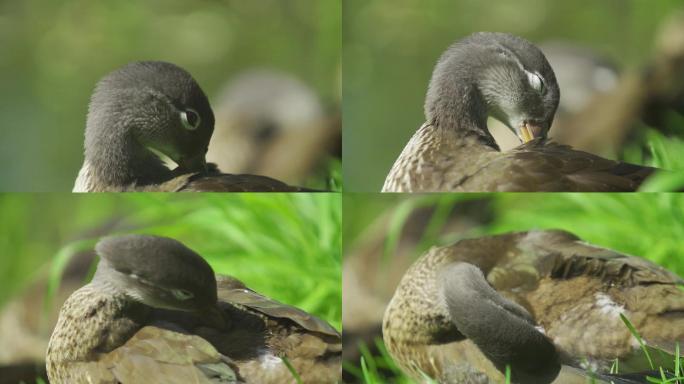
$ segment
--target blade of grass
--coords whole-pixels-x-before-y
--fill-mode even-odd
[[[54,257],[50,271],[48,281],[46,300],[45,299],[44,306],[45,310],[47,310],[47,305],[51,302],[59,287],[62,274],[68,263],[74,255],[80,252],[94,249],[93,248],[98,239],[85,239],[70,243],[60,249]]]
[[[376,382],[372,379],[367,366],[366,361],[364,356],[361,356],[360,362],[361,366],[361,370],[363,375],[364,382],[367,383],[372,383]]]
[[[288,369],[297,383],[298,384],[302,384],[302,381],[300,376],[286,357],[282,356],[281,359]]]
[[[633,325],[627,318],[624,314],[620,313],[620,317],[627,327],[632,335],[636,338],[638,342],[648,361],[649,365],[651,369],[655,369],[653,362],[644,342],[640,335],[637,331]]]

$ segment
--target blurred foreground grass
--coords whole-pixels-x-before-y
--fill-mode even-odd
[[[51,274],[53,287],[59,283],[61,262],[80,249],[90,249],[103,234],[142,233],[172,237],[184,243],[207,259],[217,273],[231,274],[242,280],[251,288],[275,299],[301,308],[325,319],[339,330],[341,326],[341,283],[340,279],[341,229],[341,197],[336,194],[209,194],[187,195],[153,194],[106,194],[84,195],[60,194],[2,194],[0,198],[0,211],[4,212],[0,220],[0,306],[35,279]]]

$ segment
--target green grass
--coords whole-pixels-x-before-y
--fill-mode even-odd
[[[648,347],[639,333],[630,321],[624,314],[620,314],[620,317],[625,325],[629,330],[631,334],[635,337],[639,344],[644,356],[647,360],[651,369],[659,371],[660,377],[647,376],[646,378],[649,383],[666,384],[670,383],[675,384],[679,384],[684,383],[684,370],[682,366],[682,362],[683,358],[680,354],[680,348],[679,343],[676,343],[674,355],[671,361],[672,365],[667,367],[657,366],[653,363],[649,349],[661,354],[670,355],[666,352],[649,346]],[[619,369],[616,369],[615,373],[619,373]],[[613,373],[612,368],[610,373]]]
[[[148,194],[98,194],[94,195],[25,194],[21,195],[0,195],[0,204],[4,212],[0,223],[0,251],[12,257],[0,257],[0,305],[35,279],[48,279],[51,292],[57,288],[62,269],[71,255],[78,251],[90,249],[103,234],[141,233],[168,236],[179,240],[205,257],[217,272],[236,276],[252,288],[279,301],[299,307],[329,321],[336,329],[341,329],[341,274],[340,270],[341,240],[341,197],[337,194],[201,194],[194,195]],[[88,232],[114,221],[113,228],[93,233]]]
[[[374,356],[368,347],[364,342],[359,347],[361,352],[360,365],[358,366],[350,362],[343,362],[344,369],[352,373],[355,377],[360,378],[363,383],[372,384],[379,384],[387,382],[387,377],[384,372],[390,372],[392,377],[392,383],[397,384],[410,384],[414,382],[403,374],[401,370],[394,362],[387,351],[382,340],[378,338],[374,342],[380,354]],[[426,383],[434,383],[428,377]]]
[[[368,384],[377,384],[391,382],[397,384],[410,384],[415,382],[403,374],[387,353],[384,344],[381,340],[376,340],[377,345],[381,351],[381,355],[371,355],[366,345],[361,345],[362,355],[359,366],[345,361],[344,369],[351,373],[363,383]],[[665,384],[680,384],[684,383],[684,357],[680,353],[679,345],[677,344],[673,362],[673,368],[667,367],[653,367],[654,370],[660,372],[660,377],[647,377],[648,383]],[[507,365],[504,374],[504,379],[506,384],[510,384],[512,374],[510,365]],[[587,383],[607,383],[591,376],[592,374],[588,372]],[[615,370],[611,369],[610,374],[619,374],[619,363],[616,358]],[[437,382],[425,375],[423,383],[435,383]],[[381,367],[387,369],[391,372],[389,377],[378,369]],[[641,339],[633,328],[629,329],[642,344]],[[644,353],[648,356],[648,351],[642,343]]]
[[[0,253],[0,307],[10,298],[35,279],[45,275],[49,261],[63,244],[78,238],[80,233],[102,225],[113,218],[120,215],[119,210],[121,206],[118,199],[95,195],[79,196],[68,194],[7,194],[0,194]]]
[[[684,235],[684,195],[675,193],[649,194],[579,194],[568,193],[549,196],[541,196],[533,194],[506,194],[498,196],[494,201],[497,216],[495,221],[488,229],[489,234],[534,229],[563,229],[571,232],[588,242],[629,254],[644,257],[673,271],[684,277],[684,261],[681,257],[681,246]]]
[[[308,188],[337,192],[341,192],[343,184],[342,173],[342,164],[341,159],[334,157],[328,157],[323,165],[306,180],[303,185]]]
[[[684,187],[684,157],[680,155],[684,152],[684,142],[681,138],[684,119],[671,124],[679,126],[678,136],[669,137],[653,129],[644,128],[638,132],[643,132],[638,144],[636,143],[628,144],[623,151],[623,159],[628,162],[646,165],[667,170],[670,172],[661,172],[650,178],[641,186],[639,190],[645,192],[656,192],[681,191]]]
[[[432,206],[436,208],[414,253],[417,257],[431,245],[451,243],[461,237],[537,229],[563,229],[574,233],[586,241],[629,254],[641,256],[684,276],[684,261],[681,257],[681,245],[684,235],[684,195],[675,193],[607,194],[556,194],[511,193],[507,194],[470,194],[450,195],[432,194],[399,198],[395,196],[345,196],[345,248],[353,246],[353,242],[363,238],[363,228],[369,227],[375,218],[387,214],[391,218],[386,230],[385,258],[389,263],[403,227],[412,211],[421,207]],[[446,215],[454,205],[464,200],[484,197],[491,198],[495,218],[490,224],[474,228],[465,233],[440,234]],[[361,348],[366,371],[362,371],[357,362],[345,362],[344,369],[365,383],[395,382],[400,383],[413,382],[398,370],[385,350],[381,341],[376,341],[379,350],[384,352],[374,357],[365,346]],[[654,383],[676,383],[677,379],[684,383],[681,356],[677,349],[674,366],[669,372],[679,372],[675,379],[654,378]],[[619,373],[619,361],[613,366]],[[355,227],[347,227],[347,221]],[[346,204],[349,199],[354,204]]]
[[[296,371],[294,367],[287,358],[283,356],[281,359],[288,369],[292,375],[292,376],[295,380],[297,384],[302,384],[302,380],[298,372]]]
[[[643,339],[633,325],[624,314],[621,313],[620,316],[621,319],[632,335],[636,338],[643,353],[648,362],[651,369],[655,368],[654,364],[646,345]],[[615,371],[619,373],[619,370]]]
[[[327,176],[328,174],[327,183],[327,189],[334,191],[342,191],[343,187],[342,168],[342,163],[341,159],[337,158],[330,158],[327,163]]]

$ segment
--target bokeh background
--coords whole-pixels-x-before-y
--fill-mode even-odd
[[[530,193],[480,194],[438,194],[412,195],[345,193],[343,204],[344,223],[343,228],[343,320],[344,334],[345,382],[378,383],[409,383],[386,353],[381,337],[381,321],[386,305],[407,268],[430,247],[450,244],[460,239],[509,232],[537,229],[562,229],[573,233],[587,242],[629,254],[646,258],[684,277],[684,259],[682,255],[682,238],[684,234],[684,194],[676,193],[603,194],[577,193],[536,194]]]
[[[344,81],[343,85],[344,175],[346,190],[360,192],[379,191],[391,166],[411,136],[424,121],[423,107],[424,97],[434,64],[444,50],[456,40],[476,31],[500,31],[522,36],[536,43],[564,41],[586,48],[604,57],[622,71],[639,71],[657,55],[656,42],[664,21],[684,7],[680,0],[580,0],[574,1],[528,0],[515,1],[501,0],[486,1],[472,0],[345,0],[343,10],[343,55]],[[684,146],[677,136],[684,133],[684,119],[681,115],[667,113],[649,125],[637,120],[624,146],[606,151],[593,151],[609,157],[676,170],[684,168],[680,159]],[[669,33],[675,39],[679,33]]]
[[[98,79],[110,71],[131,61],[148,59],[170,61],[188,70],[196,79],[212,101],[225,83],[238,73],[255,68],[271,68],[291,74],[316,92],[329,116],[339,116],[340,98],[341,3],[337,1],[299,0],[215,1],[151,0],[147,1],[33,0],[0,1],[0,114],[4,117],[0,123],[0,163],[0,191],[70,191],[82,161],[83,134],[89,97]],[[340,164],[334,161],[317,177],[324,181],[339,172]],[[322,182],[306,184],[321,186]]]
[[[30,375],[26,383],[30,383],[33,369],[38,377],[44,375],[44,354],[59,308],[69,294],[90,280],[96,260],[93,250],[96,243],[102,236],[129,233],[153,234],[175,238],[203,256],[217,272],[234,276],[256,291],[282,302],[301,308],[326,320],[337,329],[341,330],[341,194],[203,194],[199,195],[171,194],[52,194],[0,194],[0,297],[0,383],[18,383],[9,373],[18,371]]]

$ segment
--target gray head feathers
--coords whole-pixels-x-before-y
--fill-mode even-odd
[[[486,119],[489,114],[505,123],[520,136],[519,127],[526,123],[540,128],[539,136],[545,135],[549,129],[559,101],[559,91],[553,71],[541,51],[533,44],[522,38],[502,33],[481,32],[470,35],[449,47],[439,60],[434,70],[426,97],[425,110],[427,121],[439,125],[454,125],[457,129],[477,131],[486,128]]]
[[[139,235],[126,235],[103,238],[96,246],[96,251],[101,260],[94,280],[116,279],[118,284],[124,283],[123,290],[130,289],[133,296],[139,296],[152,301],[146,303],[153,306],[181,309],[202,309],[215,305],[217,300],[217,289],[213,270],[202,257],[176,240],[163,237]],[[175,305],[173,301],[178,301],[180,305]]]
[[[204,158],[214,126],[214,116],[206,95],[188,72],[173,64],[155,61],[131,63],[106,75],[97,85],[91,98],[85,136],[85,161],[93,177],[99,182],[106,185],[149,184],[158,182],[169,178],[169,172],[150,149],[163,153],[180,165],[191,159]]]

